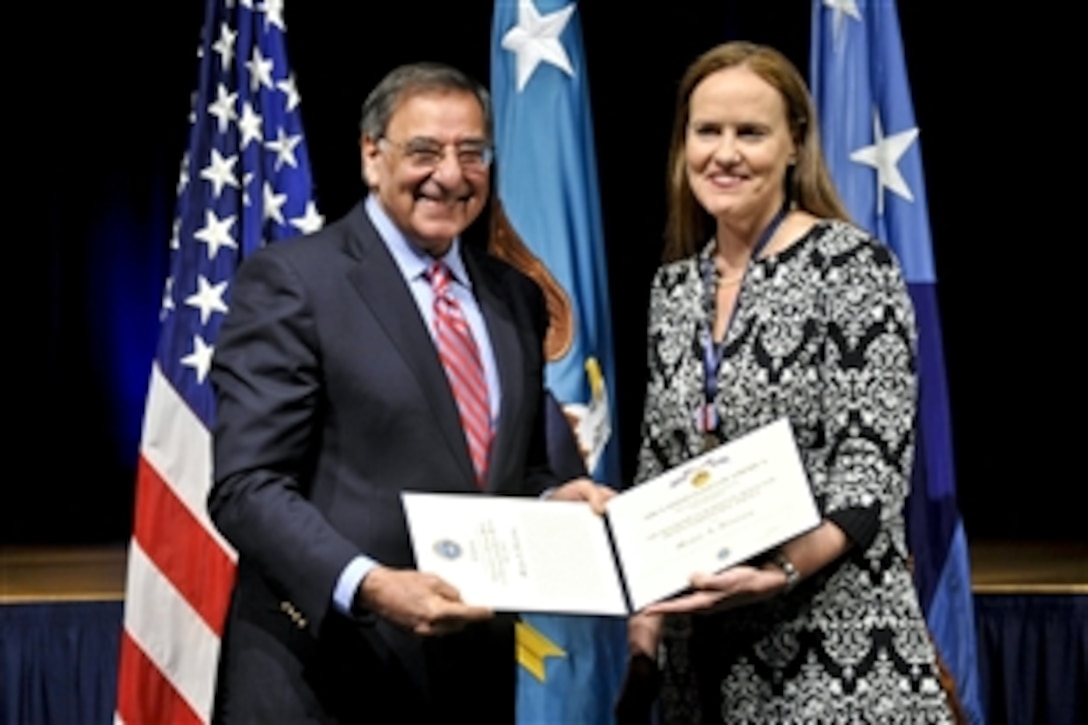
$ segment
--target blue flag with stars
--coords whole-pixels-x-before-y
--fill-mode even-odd
[[[918,366],[920,391],[915,461],[906,514],[916,584],[928,624],[940,654],[954,678],[960,701],[972,723],[984,722],[978,687],[976,640],[967,543],[956,500],[950,418],[936,292],[936,281],[920,148],[894,0],[813,0],[810,75],[821,126],[823,147],[834,182],[855,222],[889,244],[899,257],[916,311],[919,336]]]
[[[587,470],[596,481],[619,487],[619,456],[614,424],[613,349],[603,238],[586,68],[577,5],[563,0],[495,0],[491,55],[491,91],[494,99],[497,193],[493,205],[491,251],[527,272],[543,288],[549,311],[547,386],[561,406]],[[518,721],[524,723],[611,723],[612,709],[626,662],[626,626],[624,618],[525,615],[518,628]]]
[[[211,482],[211,435],[216,411],[208,374],[220,326],[230,304],[230,285],[242,259],[265,243],[317,230],[323,224],[312,197],[312,184],[294,77],[287,63],[283,0],[207,0],[187,150],[183,156],[170,249],[170,265],[161,308],[161,325],[145,409],[136,490],[136,507],[126,575],[125,622],[120,651],[116,721],[131,723],[205,723],[211,720],[219,643],[235,571],[235,553],[210,523],[205,504]]]

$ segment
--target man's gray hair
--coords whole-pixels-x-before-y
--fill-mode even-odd
[[[391,117],[401,102],[413,95],[430,91],[453,91],[469,93],[477,97],[483,112],[488,140],[492,136],[491,103],[489,93],[485,87],[458,69],[441,63],[421,62],[397,67],[385,76],[369,94],[363,103],[360,127],[363,134],[375,140],[383,137]]]

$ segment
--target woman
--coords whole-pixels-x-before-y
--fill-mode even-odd
[[[665,261],[653,280],[648,336],[649,373],[637,480],[649,479],[714,446],[785,416],[789,419],[823,519],[820,526],[758,559],[716,574],[694,573],[691,593],[647,609],[629,623],[632,651],[657,660],[662,668],[661,706],[666,722],[951,722],[952,716],[908,568],[902,507],[908,491],[916,395],[914,314],[893,252],[848,222],[822,160],[813,105],[798,71],[773,48],[731,42],[706,52],[688,69],[680,85],[669,162],[669,209]]]

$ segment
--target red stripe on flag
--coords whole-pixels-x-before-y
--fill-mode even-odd
[[[149,714],[154,713],[154,722],[172,725],[202,725],[203,721],[171,685],[164,675],[144,653],[125,631],[121,639],[117,712],[122,721],[131,725],[141,725],[147,722]]]
[[[234,579],[235,564],[218,542],[180,500],[142,455],[138,464],[137,500],[133,535],[153,563],[199,614],[213,632],[221,637]]]

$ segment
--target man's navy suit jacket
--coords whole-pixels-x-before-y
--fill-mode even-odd
[[[391,567],[415,567],[399,495],[403,491],[479,493],[454,399],[433,342],[402,275],[360,204],[343,218],[311,236],[269,245],[239,266],[210,374],[217,395],[213,485],[208,507],[216,525],[239,552],[238,576],[222,644],[216,707],[218,720],[240,721],[274,712],[282,720],[344,721],[373,716],[389,707],[426,717],[430,707],[449,707],[442,697],[492,697],[512,703],[515,660],[507,620],[500,618],[457,637],[422,640],[373,615],[343,616],[331,607],[333,587],[345,566],[361,552]],[[462,254],[489,333],[501,385],[501,401],[485,490],[499,495],[537,495],[557,482],[548,467],[544,427],[542,338],[548,320],[541,292],[529,278],[481,251],[462,244]],[[255,697],[271,709],[250,710]],[[496,667],[498,682],[485,673]],[[464,677],[475,666],[479,677]]]

